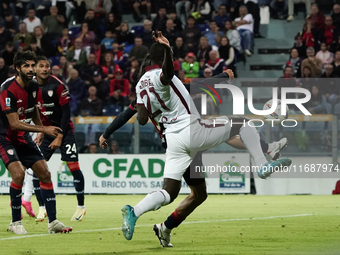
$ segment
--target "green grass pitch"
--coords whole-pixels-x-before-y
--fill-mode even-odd
[[[146,213],[138,221],[132,241],[125,240],[120,229],[122,219],[120,209],[126,204],[134,205],[145,196],[138,195],[86,195],[86,203],[87,213],[82,222],[70,222],[76,207],[76,199],[74,195],[63,196],[57,195],[57,217],[64,223],[73,227],[73,233],[47,235],[47,220],[38,224],[24,212],[23,223],[29,234],[20,236],[6,230],[11,220],[9,201],[9,196],[3,194],[0,198],[0,254],[6,255],[17,254],[102,254],[106,255],[113,254],[206,254],[284,255],[289,254],[297,255],[304,254],[313,255],[340,254],[340,196],[262,196],[240,195],[210,195],[206,201],[178,228],[173,231],[172,236],[173,248],[162,248],[152,230],[153,224],[163,222],[185,196],[179,196],[174,203],[162,208],[158,211]],[[34,197],[32,197],[34,210],[37,211],[38,207]]]

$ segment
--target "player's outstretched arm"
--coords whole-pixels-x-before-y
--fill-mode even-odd
[[[6,116],[13,131],[14,130],[19,131],[38,132],[42,132],[48,135],[56,137],[60,131],[62,133],[62,129],[58,127],[52,126],[32,125],[23,122],[19,120],[19,118],[18,113],[14,112],[6,114]]]
[[[170,82],[174,75],[174,67],[171,52],[170,44],[168,40],[162,34],[162,32],[157,32],[157,38],[155,33],[153,30],[153,39],[163,45],[165,49],[165,54],[163,63],[162,68],[162,74],[160,78],[161,81],[163,85],[169,85]]]
[[[100,137],[99,140],[99,144],[102,149],[106,149],[108,146],[107,142],[106,141],[110,136],[113,133],[120,128],[127,122],[128,122],[130,118],[134,116],[137,111],[136,111],[135,107],[136,103],[136,99],[134,100],[133,100],[128,108],[116,116],[116,117],[105,131]]]

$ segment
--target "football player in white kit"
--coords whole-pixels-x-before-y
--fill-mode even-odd
[[[155,42],[151,47],[149,53],[151,65],[145,68],[146,72],[140,79],[136,87],[138,119],[140,125],[145,125],[149,118],[154,122],[159,123],[165,127],[164,132],[167,144],[163,190],[155,191],[150,193],[134,207],[127,205],[122,208],[123,218],[122,230],[125,238],[131,241],[136,221],[143,213],[157,209],[172,202],[177,196],[181,186],[181,179],[197,153],[217,146],[232,139],[239,135],[244,145],[250,153],[258,167],[259,177],[265,179],[270,175],[275,167],[288,166],[292,163],[290,159],[281,159],[269,163],[262,152],[259,135],[254,125],[243,125],[243,118],[234,119],[234,123],[231,128],[229,119],[225,116],[214,120],[202,120],[188,92],[182,83],[174,74],[174,70],[169,42],[159,31],[157,36],[153,35]],[[174,212],[164,223],[155,225],[153,229],[164,247],[171,247],[170,238],[170,231],[179,225],[195,208],[207,198],[205,182],[198,185],[190,187],[195,197],[184,200]],[[191,203],[184,211],[183,202]]]

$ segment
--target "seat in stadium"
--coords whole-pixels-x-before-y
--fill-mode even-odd
[[[75,132],[75,137],[78,148],[82,148],[84,146],[85,142],[85,133],[83,132]]]
[[[138,26],[134,26],[131,28],[131,32],[136,36],[134,37],[138,36],[142,36],[140,35],[142,34],[144,30],[144,26],[142,26],[136,25]]]
[[[80,27],[72,27],[70,28],[69,29],[69,35],[74,38],[75,38],[80,31]]]
[[[306,132],[313,131],[323,131],[325,128],[325,122],[320,122],[308,121],[310,122],[306,122],[305,126],[305,130]]]
[[[122,147],[122,151],[127,151],[131,145],[132,138],[133,132],[133,123],[128,123],[124,125],[110,136],[110,141],[114,141],[113,140],[117,141],[120,147],[121,149]]]
[[[102,111],[104,117],[105,116],[117,116],[122,110],[121,106],[112,104],[109,104],[104,107]]]
[[[197,24],[196,27],[203,33],[208,32],[210,29],[209,25],[207,24]]]
[[[60,62],[60,56],[53,56],[49,58],[51,62],[51,69],[52,67],[52,66],[57,65],[59,66]]]
[[[334,110],[334,115],[340,116],[340,103],[336,104],[335,103]]]

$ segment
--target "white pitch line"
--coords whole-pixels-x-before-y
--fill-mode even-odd
[[[272,219],[282,218],[303,217],[307,216],[311,216],[314,214],[297,214],[295,215],[272,216],[265,217],[249,218],[228,219],[214,220],[202,221],[186,222],[181,223],[183,224],[191,224],[208,223],[219,222],[240,221],[263,220]],[[4,238],[0,238],[0,241],[8,240],[12,240],[26,238],[36,237],[51,236],[51,234],[37,234],[33,235],[21,235],[10,237]],[[106,231],[117,230],[121,230],[121,227],[117,227],[115,228],[95,229],[91,230],[73,231],[71,232],[76,233],[95,232]],[[151,227],[154,225],[138,225],[135,227]]]

